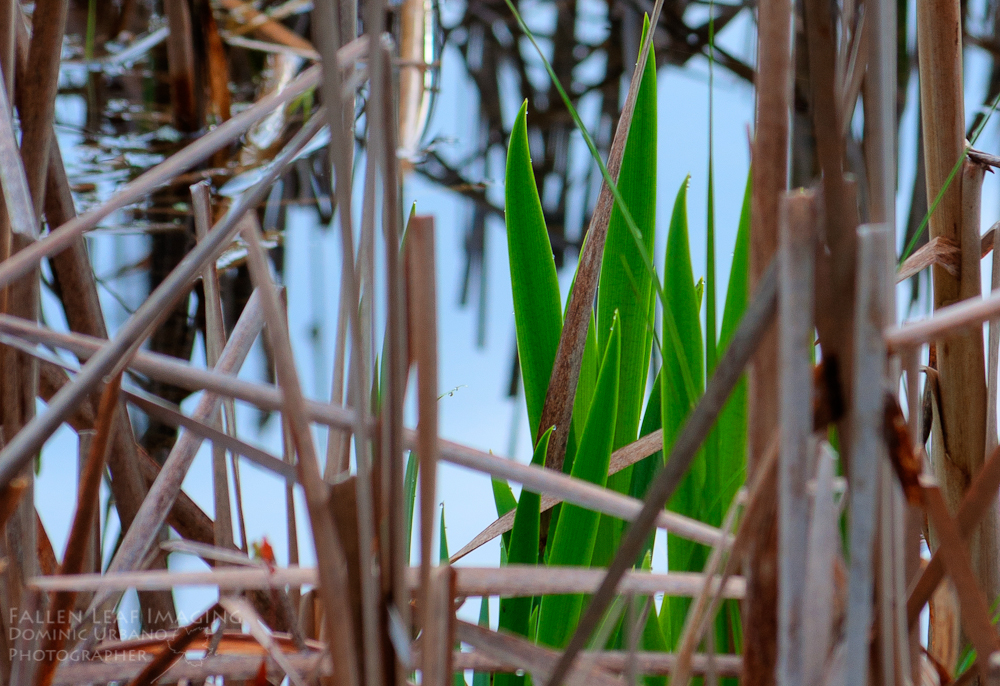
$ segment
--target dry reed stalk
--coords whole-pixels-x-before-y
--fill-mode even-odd
[[[219,4],[227,10],[239,21],[253,27],[251,30],[264,38],[309,54],[316,58],[318,54],[312,43],[279,22],[258,11],[248,3],[241,0],[220,0]]]
[[[835,458],[829,449],[824,446],[819,448],[819,463],[817,468],[816,487],[810,514],[806,572],[807,576],[803,618],[803,683],[820,683],[824,676],[833,642],[835,589],[829,578],[834,575],[834,567],[839,559],[841,546],[839,539],[838,521],[833,498],[832,484]]]
[[[991,623],[988,601],[974,574],[968,548],[963,544],[961,532],[949,512],[940,488],[936,485],[923,484],[922,492],[924,508],[927,512],[932,527],[936,530],[946,567],[959,597],[961,623],[966,634],[979,655],[988,656],[1000,649],[1000,641]],[[986,660],[980,659],[977,664],[984,679],[988,677]]]
[[[100,545],[100,539],[92,540],[95,522],[99,523],[100,489],[116,410],[121,378],[120,374],[106,385],[102,393],[97,415],[96,432],[90,444],[85,466],[79,482],[76,512],[70,529],[65,551],[58,573],[62,576],[77,574],[83,569],[89,548]],[[77,596],[76,591],[61,591],[53,594],[49,600],[46,638],[43,644],[43,656],[35,676],[36,686],[50,686],[57,666],[56,657],[64,647],[71,618],[71,612]]]
[[[21,152],[28,175],[28,183],[33,201],[34,214],[38,217],[42,211],[46,189],[46,179],[50,156],[50,147],[55,144],[53,125],[64,30],[68,11],[69,0],[37,0],[31,20],[33,29],[27,63],[30,76],[23,84]]]
[[[255,124],[266,117],[275,109],[298,97],[318,84],[322,76],[321,69],[317,66],[304,71],[284,89],[267,95],[250,107],[213,129],[197,140],[124,186],[103,204],[87,213],[74,218],[55,229],[43,239],[22,254],[0,265],[0,286],[5,286],[31,271],[43,257],[55,254],[71,246],[76,238],[97,225],[102,219],[149,194],[152,190],[168,182],[178,175],[203,162],[220,149],[236,140]],[[367,38],[361,37],[338,52],[338,63],[342,66],[351,65],[363,56],[367,48]]]
[[[9,233],[1,237],[0,256],[4,258],[30,244],[38,234],[37,216],[34,212],[27,179],[13,129],[11,102],[0,77],[0,178]],[[34,473],[27,464],[23,466],[10,476],[20,473],[28,479],[27,491],[7,526],[3,554],[10,561],[0,580],[7,608],[30,608],[39,600],[25,595],[22,581],[38,570],[36,516],[34,510]],[[0,349],[0,421],[6,441],[34,417],[37,391],[37,366],[31,358],[22,356],[12,349],[4,347]],[[0,307],[3,311],[34,321],[38,318],[39,289],[37,272],[33,270],[20,280],[1,289]],[[11,665],[10,682],[33,682],[34,662],[19,658]],[[37,639],[25,638],[16,645],[20,655],[28,654],[39,644]]]
[[[807,191],[785,193],[781,202],[781,221],[779,227],[780,281],[779,294],[779,369],[781,442],[779,476],[779,533],[778,682],[782,684],[800,683],[803,676],[805,653],[804,615],[809,511],[807,484],[811,475],[814,451],[810,451],[810,439],[813,429],[813,375],[814,295],[817,212],[815,193]]]
[[[453,674],[452,663],[452,647],[455,642],[455,574],[450,565],[445,564],[433,568],[430,575],[430,585],[428,589],[421,589],[421,598],[427,598],[427,604],[422,606],[420,613],[422,618],[421,661],[422,668],[421,683],[430,686],[447,686]]]
[[[380,530],[389,530],[388,545],[383,546],[383,559],[389,560],[391,596],[390,613],[396,612],[402,627],[412,626],[404,571],[410,562],[406,558],[406,546],[410,533],[406,528],[405,513],[400,504],[404,502],[404,434],[403,411],[409,367],[409,356],[407,335],[406,288],[401,248],[403,229],[400,208],[400,174],[394,123],[398,120],[393,103],[397,102],[392,69],[383,69],[384,95],[381,104],[384,125],[380,128],[385,138],[382,142],[384,199],[383,218],[383,234],[385,246],[387,319],[386,326],[386,348],[382,357],[388,361],[381,412],[382,428],[382,516],[389,520],[380,524]],[[397,662],[394,668],[397,686],[405,686],[404,656],[410,651],[408,635],[404,635],[405,641],[402,647],[396,647]],[[385,64],[391,64],[392,48],[383,41],[380,46]],[[352,5],[351,0],[342,0],[342,4]]]
[[[642,509],[626,532],[604,580],[586,608],[572,637],[546,685],[559,686],[605,613],[613,597],[614,589],[626,570],[631,568],[653,529],[658,514],[664,507],[685,474],[717,417],[776,315],[777,303],[777,266],[772,264],[759,284],[745,313],[714,373],[707,383],[705,392],[683,425],[666,464],[650,485]]]
[[[244,589],[268,590],[287,586],[296,587],[317,584],[318,576],[316,568],[269,568],[236,552],[187,541],[171,541],[161,547],[168,552],[182,552],[197,555],[203,559],[230,562],[239,566],[217,567],[210,571],[181,572],[161,570],[63,576],[42,576],[29,579],[29,588],[45,592],[78,591],[122,591],[132,588],[150,590],[189,586],[213,586],[225,591]],[[601,569],[570,567],[543,567],[524,565],[512,565],[501,568],[477,567],[454,567],[455,582],[454,595],[458,598],[503,596],[508,597],[525,597],[553,594],[590,593],[597,589],[604,575]],[[745,591],[745,581],[739,576],[708,576],[704,574],[679,572],[655,573],[632,570],[623,577],[617,590],[621,594],[651,595],[660,593],[678,597],[693,597],[702,592],[717,594],[724,599],[742,599]],[[404,576],[407,597],[420,593],[419,567],[406,567]]]
[[[978,209],[979,182],[964,172],[952,175],[964,156],[965,127],[963,93],[961,7],[959,2],[917,3],[917,24],[920,77],[921,115],[928,204],[940,199],[929,221],[931,237],[945,236],[960,246],[962,253],[959,278],[938,267],[934,268],[934,310],[980,295],[979,240],[979,217],[972,221],[963,206],[973,201]],[[985,457],[986,417],[987,404],[982,333],[978,330],[953,337],[937,347],[941,425],[947,431],[935,431],[930,458],[940,481],[943,494],[952,511],[957,508],[972,476],[981,468]],[[1000,551],[996,537],[996,516],[977,530],[969,548],[973,551],[973,569],[989,598],[1000,596]],[[965,189],[967,180],[973,187]],[[931,639],[932,652],[936,638]]]
[[[277,157],[260,182],[241,196],[223,219],[219,221],[203,241],[197,244],[122,326],[115,337],[84,365],[74,380],[53,397],[45,413],[37,416],[0,451],[0,485],[9,481],[26,463],[101,378],[116,368],[124,367],[142,342],[168,314],[172,306],[184,295],[205,263],[217,257],[238,229],[238,222],[249,208],[255,207],[266,195],[277,177],[318,129],[323,118],[313,117],[293,138]],[[238,119],[234,118],[212,131],[216,132]]]
[[[247,262],[251,277],[260,292],[269,341],[274,355],[277,374],[282,391],[283,415],[289,422],[299,459],[297,464],[307,503],[319,567],[321,596],[324,606],[324,624],[331,647],[337,681],[344,686],[358,686],[360,681],[348,600],[347,558],[327,504],[328,490],[322,479],[305,409],[305,404],[294,361],[289,337],[276,287],[272,280],[266,257],[261,246],[260,228],[254,218],[243,223],[242,233],[247,246]],[[365,646],[375,651],[377,646]],[[323,120],[319,113],[313,117]]]
[[[420,464],[419,472],[420,490],[420,561],[422,593],[418,610],[419,624],[426,630],[431,619],[429,615],[431,595],[432,542],[437,510],[436,483],[438,452],[438,437],[437,396],[438,392],[437,355],[436,297],[434,263],[434,234],[433,217],[416,216],[410,220],[406,250],[408,279],[409,319],[409,337],[412,347],[412,357],[417,367],[418,419],[416,449]],[[430,666],[426,661],[421,668],[426,669]],[[429,652],[423,659],[428,660]]]
[[[214,426],[193,416],[185,415],[158,397],[144,392],[125,390],[124,398],[150,416],[171,426],[185,429],[203,439],[210,440],[224,451],[228,450],[245,457],[261,467],[281,477],[289,484],[294,484],[297,479],[295,465],[222,432]],[[233,546],[231,522],[226,542],[217,545]],[[224,496],[228,498],[228,486]]]
[[[108,568],[109,573],[136,569],[148,552],[180,491],[183,480],[201,444],[201,439],[188,432],[182,432],[167,458],[156,480],[150,489],[132,525],[125,534]],[[231,373],[238,371],[263,325],[259,295],[250,298],[223,351],[216,366],[217,371]],[[203,420],[212,416],[220,405],[222,399],[214,394],[204,394],[200,400],[194,415]],[[85,621],[117,599],[113,594],[101,593],[91,602]]]
[[[792,38],[790,18],[793,14],[791,0],[761,0],[758,9],[758,32],[755,134],[751,159],[752,189],[750,245],[750,287],[756,288],[777,251],[780,193],[788,188],[788,158],[792,81]],[[747,563],[748,597],[742,608],[743,634],[746,638],[741,682],[747,686],[767,686],[773,682],[777,665],[777,541],[775,535],[766,535],[752,546]],[[778,419],[778,380],[777,335],[775,326],[767,332],[751,364],[749,398],[748,477],[752,477],[759,468]]]
[[[206,366],[214,369],[225,342],[225,333],[217,269],[215,263],[211,261],[202,272],[201,277],[205,302],[205,340]],[[226,455],[226,448],[213,441],[212,448],[212,471],[214,500],[215,542],[218,546],[233,547],[235,539],[233,534]],[[209,184],[204,181],[191,186],[192,207],[197,240],[203,240],[213,223]],[[230,398],[224,401],[226,420],[224,425],[222,411],[216,412],[212,421],[216,426],[233,431],[235,415],[234,403]]]
[[[968,541],[969,537],[979,519],[985,512],[1000,485],[1000,449],[995,449],[980,471],[976,475],[966,492],[962,503],[958,509],[955,518],[958,529],[963,533],[963,540]],[[930,598],[934,590],[945,576],[944,552],[935,551],[911,591],[907,606],[907,621],[911,628],[915,627],[921,611]]]
[[[869,640],[873,615],[874,568],[873,557],[878,486],[878,468],[886,453],[884,434],[884,388],[886,381],[886,354],[882,333],[891,315],[885,296],[890,276],[886,269],[887,229],[884,225],[866,225],[858,230],[858,285],[856,290],[855,321],[853,326],[855,359],[850,423],[854,432],[851,438],[850,454],[866,457],[852,462],[849,475],[850,501],[850,555],[846,642],[847,655],[859,656],[848,661],[845,670],[846,683],[861,686],[867,683],[869,664]]]
[[[106,339],[107,333],[95,282],[84,238],[79,235],[68,248],[49,257],[57,292],[63,304],[69,328],[74,331]],[[123,405],[120,401],[111,453],[108,457],[108,465],[111,476],[111,488],[123,528],[130,526],[146,492],[145,484],[138,470],[134,435]],[[76,216],[72,195],[58,145],[51,145],[45,199],[45,215],[49,226],[60,226]],[[19,84],[28,79],[28,52],[30,39],[19,4],[16,20],[17,45],[16,62]],[[167,598],[153,599],[142,595],[139,600],[145,605],[151,602],[160,607],[167,606]]]
[[[536,436],[531,437],[536,443],[549,427],[557,427],[549,441],[545,467],[558,472],[562,469],[572,416],[573,406],[588,329],[599,281],[605,241],[614,204],[613,196],[607,182],[603,182],[586,233],[588,237],[580,255],[572,293],[567,304],[563,327]],[[620,166],[628,138],[633,112],[644,70],[638,67],[633,70],[628,91],[618,121],[608,154],[606,168],[611,179],[617,183]],[[636,64],[645,65],[650,52],[664,0],[655,0],[650,19],[651,30],[643,41]],[[543,542],[549,529],[549,516],[543,515],[540,527]]]
[[[174,126],[182,132],[195,132],[201,127],[200,99],[196,93],[196,83],[193,27],[190,6],[187,0],[164,0],[163,4],[168,26],[170,30],[166,40],[169,83]]]
[[[636,674],[651,675],[670,675],[674,678],[678,658],[673,654],[658,652],[644,652],[626,653],[622,651],[603,651],[599,652],[585,652],[582,659],[594,667],[614,672],[626,672],[629,664],[633,664]],[[512,672],[523,667],[520,661],[498,659],[478,651],[471,652],[456,652],[453,657],[455,670],[467,669],[497,672]],[[707,674],[711,668],[716,670],[716,676],[733,677],[740,675],[742,660],[739,655],[707,654],[697,654],[692,657],[691,666],[692,672],[696,674]]]

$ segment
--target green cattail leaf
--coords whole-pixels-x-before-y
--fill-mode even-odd
[[[527,134],[526,118],[527,102],[524,102],[515,120],[508,147],[505,192],[505,215],[518,352],[532,439],[536,436],[561,333],[562,324],[561,301],[554,260],[532,169]]]
[[[538,563],[540,515],[540,495],[523,489],[518,502],[512,530],[507,563],[534,565]],[[533,602],[531,597],[518,597],[514,598],[501,598],[499,605],[499,628],[510,633],[527,637],[529,635],[531,611]],[[543,435],[535,449],[531,464],[540,467],[544,466],[549,441],[552,431],[551,426]],[[525,677],[509,673],[497,673],[495,677],[495,686],[523,686]]]
[[[664,275],[664,287],[668,296],[666,306],[670,308],[678,332],[687,370],[683,369],[681,359],[671,347],[664,347],[661,377],[661,410],[665,456],[669,455],[677,436],[697,398],[691,396],[684,381],[685,371],[695,385],[695,392],[700,394],[704,388],[703,349],[698,301],[690,258],[686,201],[688,180],[684,181],[677,195],[668,235]],[[705,513],[706,464],[703,453],[698,455],[668,504],[669,509],[693,518],[702,518]],[[669,569],[677,571],[702,570],[706,555],[704,547],[668,534],[667,539]],[[665,598],[660,618],[662,633],[669,649],[674,649],[682,631],[689,599]]]
[[[517,507],[517,502],[508,483],[504,480],[492,478],[492,487],[498,519]],[[506,556],[509,549],[511,537],[511,532],[509,531],[502,534],[502,556]]]
[[[478,625],[489,630],[489,597],[481,597],[481,604]],[[491,673],[484,671],[476,671],[473,673],[472,686],[490,686],[491,682]]]
[[[412,451],[409,454],[405,470],[404,481],[405,523],[406,538],[405,545],[405,560],[409,563],[411,551],[415,497],[416,493],[419,464],[416,453]]]
[[[604,355],[591,409],[572,470],[572,476],[601,486],[605,486],[615,430],[615,418],[617,414],[621,341],[617,317],[612,325],[612,334]],[[554,565],[590,566],[598,530],[599,514],[564,502],[554,533],[548,563]],[[577,624],[582,607],[583,595],[566,595],[543,596],[540,607],[536,640],[539,644],[562,648]]]

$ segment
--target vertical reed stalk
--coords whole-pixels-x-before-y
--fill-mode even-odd
[[[933,296],[935,309],[980,295],[979,198],[982,173],[966,162],[962,173],[949,178],[964,154],[965,129],[963,91],[961,8],[958,0],[932,3],[917,3],[917,19],[922,128],[928,203],[932,203],[948,185],[929,221],[931,237],[943,236],[955,242],[962,250],[959,277],[953,276],[940,266],[933,267]],[[986,414],[987,401],[982,333],[977,329],[942,340],[937,347],[941,427],[932,444],[931,458],[949,509],[956,510],[970,481],[985,460]],[[995,512],[977,528],[970,543],[975,574],[990,600],[1000,596],[1000,572],[998,564],[997,516]]]
[[[758,14],[758,58],[756,124],[751,167],[753,180],[751,219],[750,279],[752,288],[756,288],[767,266],[778,250],[779,193],[787,189],[792,67],[792,3],[788,0],[760,0]],[[777,665],[777,537],[772,524],[767,534],[754,542],[750,550],[747,568],[747,597],[743,605],[744,664],[741,681],[746,686],[767,686],[773,683]],[[752,361],[749,396],[748,479],[753,477],[765,454],[768,441],[778,424],[778,373],[776,325],[768,330]]]

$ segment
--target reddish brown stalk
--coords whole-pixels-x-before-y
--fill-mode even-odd
[[[409,280],[410,326],[411,353],[418,371],[418,396],[419,418],[417,430],[417,451],[420,461],[420,569],[422,593],[418,610],[422,627],[428,627],[431,596],[432,537],[436,518],[436,481],[438,449],[437,383],[437,340],[433,218],[420,216],[410,219],[407,246],[407,263]],[[429,669],[426,661],[422,669]]]
[[[40,216],[43,207],[46,190],[46,178],[50,155],[50,146],[54,144],[53,121],[63,39],[69,0],[37,0],[32,19],[33,32],[28,55],[28,72],[31,76],[22,83],[24,90],[22,113],[22,137],[21,148],[36,216]]]
[[[277,43],[315,54],[316,50],[309,41],[289,29],[279,22],[273,20],[269,17],[253,8],[250,4],[241,0],[220,0],[219,4],[248,26],[254,28],[248,29],[262,37]]]
[[[195,62],[193,39],[193,28],[188,0],[164,0],[164,9],[170,30],[167,40],[167,47],[171,100],[175,125],[181,132],[192,132],[197,131],[201,124],[196,89]]]
[[[752,173],[750,273],[751,289],[756,287],[766,267],[777,252],[780,193],[787,189],[787,179],[792,68],[791,59],[792,42],[791,25],[792,3],[788,0],[761,0],[759,4],[757,94],[756,124],[751,165]],[[754,542],[749,551],[747,571],[748,596],[743,605],[742,618],[745,638],[743,671],[740,680],[747,686],[766,686],[774,682],[777,654],[777,539],[773,524],[768,527],[768,533]],[[748,450],[748,477],[753,477],[762,461],[770,438],[777,426],[778,408],[778,372],[776,327],[770,327],[751,363]]]
[[[121,381],[121,373],[109,382],[102,393],[97,415],[96,432],[91,441],[85,467],[80,479],[77,508],[67,541],[67,545],[59,571],[59,575],[71,575],[80,573],[89,547],[100,543],[92,540],[93,526],[99,513],[100,489],[110,437],[113,427]],[[43,645],[43,659],[36,674],[36,686],[50,686],[58,662],[55,658],[65,645],[70,616],[77,594],[73,591],[55,592],[50,598],[49,607],[48,637]]]

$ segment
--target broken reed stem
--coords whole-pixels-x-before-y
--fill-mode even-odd
[[[781,440],[779,478],[779,519],[778,670],[777,681],[783,684],[801,683],[805,661],[804,608],[805,602],[809,507],[808,485],[814,452],[809,450],[813,426],[813,368],[814,300],[817,209],[815,194],[809,190],[783,194],[781,205],[781,222],[779,228],[780,279],[779,298],[779,363]]]
[[[350,625],[349,592],[347,561],[342,544],[327,503],[328,490],[321,476],[315,449],[308,423],[303,396],[292,354],[290,341],[280,302],[261,243],[260,229],[254,217],[243,223],[242,233],[247,246],[247,262],[251,277],[261,295],[262,307],[267,324],[267,333],[274,355],[283,402],[283,416],[289,422],[298,455],[298,470],[304,489],[319,563],[321,596],[324,606],[324,624],[331,646],[338,682],[346,686],[359,686],[359,668],[357,664],[353,630]]]
[[[98,410],[95,434],[90,442],[86,463],[79,481],[77,507],[70,530],[62,563],[58,573],[62,576],[78,574],[83,567],[89,549],[100,546],[100,540],[93,540],[94,522],[99,521],[100,489],[116,410],[121,382],[121,373],[105,385]],[[75,603],[77,593],[73,590],[53,593],[49,600],[47,628],[41,663],[38,668],[35,682],[37,686],[50,686],[57,666],[56,656],[64,647],[71,617],[70,611]]]
[[[420,625],[426,629],[430,621],[432,546],[433,532],[436,519],[436,481],[438,450],[437,379],[437,349],[436,298],[434,260],[434,226],[432,217],[416,216],[410,219],[406,250],[409,280],[409,302],[411,308],[409,318],[410,339],[413,345],[412,355],[417,367],[418,418],[416,451],[419,459],[420,529],[420,577],[422,592],[418,609]],[[422,668],[427,669],[428,653]]]
[[[854,349],[856,353],[853,384],[855,391],[850,412],[853,431],[850,454],[867,457],[853,461],[849,475],[850,491],[850,553],[846,640],[847,655],[860,656],[846,661],[846,683],[862,686],[867,683],[870,630],[873,617],[874,565],[873,557],[879,465],[885,460],[886,450],[884,435],[884,389],[886,382],[886,352],[882,333],[892,314],[885,297],[891,278],[886,268],[887,227],[883,225],[867,225],[858,229],[858,281],[854,328]]]

